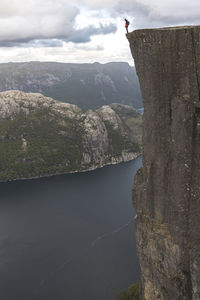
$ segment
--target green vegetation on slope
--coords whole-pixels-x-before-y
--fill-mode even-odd
[[[115,130],[108,121],[104,121],[108,133],[108,137],[110,141],[109,146],[108,152],[115,156],[121,155],[122,151],[125,149],[129,152],[136,152],[136,153],[141,151],[141,149],[138,143],[136,142],[131,141],[127,135],[123,135],[119,130]]]
[[[0,144],[0,179],[5,180],[19,178],[23,177],[26,178],[72,171],[76,171],[80,168],[82,156],[82,144],[83,128],[75,121],[65,120],[65,126],[55,118],[55,114],[53,118],[49,113],[48,109],[41,109],[32,112],[28,115],[21,113],[12,120],[5,120],[1,121],[0,132],[1,141]]]
[[[0,180],[11,180],[19,178],[28,178],[45,176],[86,170],[101,167],[112,162],[128,161],[140,153],[141,149],[140,135],[141,129],[141,116],[132,108],[117,104],[113,104],[114,109],[110,106],[105,106],[95,112],[89,111],[85,113],[80,109],[73,105],[61,103],[52,99],[47,98],[40,94],[28,94],[17,91],[9,91],[0,94]],[[131,124],[135,122],[137,125],[133,131]]]
[[[132,284],[129,286],[128,291],[119,291],[117,294],[117,300],[140,300],[139,294],[140,286],[139,281],[138,283]]]

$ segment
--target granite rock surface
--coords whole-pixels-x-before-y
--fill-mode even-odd
[[[200,300],[200,294],[200,26],[187,26],[181,27],[140,30],[127,34],[139,79],[142,92],[144,106],[143,127],[143,167],[137,174],[133,189],[133,200],[136,211],[136,229],[137,249],[141,267],[142,281],[142,292],[141,299],[150,300]]]

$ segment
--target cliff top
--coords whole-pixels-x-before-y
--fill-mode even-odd
[[[200,31],[200,25],[196,25],[194,26],[177,26],[173,27],[155,28],[139,29],[129,33],[126,35],[128,40],[129,40],[130,44],[132,44],[136,42],[136,40],[141,40],[142,38],[142,43],[155,42],[161,43],[160,42],[161,38],[163,43],[164,42],[166,43],[164,44],[169,44],[169,40],[167,40],[171,37],[173,37],[174,42],[176,43],[177,35],[180,36],[181,34],[181,39],[185,39],[185,35],[190,35],[192,34]],[[194,41],[194,36],[193,39]]]
[[[191,29],[200,29],[200,25],[193,25],[195,26],[190,25],[187,25],[183,26],[175,26],[171,27],[155,28],[138,29],[131,32],[127,33],[127,37],[128,37],[133,34],[137,33],[146,32],[150,32],[167,31],[175,31]]]

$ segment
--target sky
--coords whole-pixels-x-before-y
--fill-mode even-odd
[[[79,63],[91,63],[96,62],[105,63],[113,61],[123,61],[133,64],[133,60],[130,53],[128,42],[125,35],[124,18],[127,18],[130,22],[129,31],[142,28],[149,28],[182,25],[187,25],[200,24],[200,0],[128,0],[74,0],[76,1],[65,0],[0,0],[0,62],[48,61]]]

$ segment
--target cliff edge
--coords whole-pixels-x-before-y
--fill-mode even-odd
[[[200,26],[180,27],[157,29],[140,30],[127,34],[141,87],[144,105],[143,148],[143,167],[137,174],[133,189],[133,200],[136,211],[136,231],[137,247],[142,273],[142,299],[149,300],[200,300]]]

